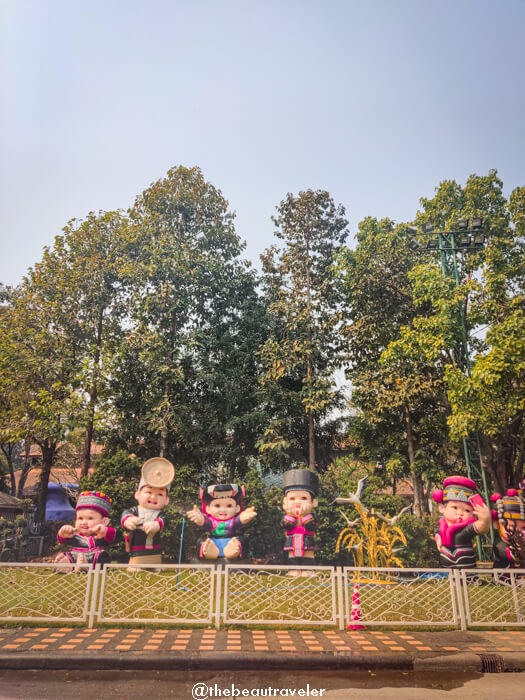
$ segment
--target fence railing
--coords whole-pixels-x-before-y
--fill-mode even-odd
[[[309,626],[342,624],[340,597],[340,570],[333,567],[299,567],[290,568],[277,565],[251,565],[239,566],[230,564],[225,566],[222,621],[226,624],[293,624],[299,621]]]
[[[99,575],[100,594],[94,594],[94,598],[98,600],[96,616],[99,622],[115,623],[119,622],[146,623],[161,623],[212,624],[215,620],[215,599],[217,569],[212,565],[163,565],[161,569],[154,567],[137,567],[141,570],[131,572],[126,565],[111,564],[104,567]]]
[[[468,627],[485,626],[497,627],[508,626],[520,626],[525,627],[525,569],[507,570],[463,570],[458,572],[462,585],[462,590],[464,595],[466,624]]]
[[[346,625],[356,622],[356,600],[360,625],[367,627],[389,626],[458,628],[510,626],[525,628],[525,570],[382,569],[316,566],[309,567],[270,565],[231,564],[216,566],[212,564],[143,566],[129,572],[127,565],[112,564],[100,569],[81,564],[79,573],[71,572],[67,564],[1,563],[0,568],[0,622],[78,622],[93,626],[106,623],[216,625],[277,625],[332,626],[344,629]]]
[[[412,569],[386,568],[382,569],[362,568],[344,568],[343,574],[345,601],[345,622],[350,622],[352,597],[356,589],[359,597],[360,624],[371,626],[423,626],[456,627],[461,623],[457,598],[458,590],[454,570]]]
[[[66,573],[71,569],[71,565],[63,564],[52,565],[37,563],[33,564],[23,563],[1,563],[0,568],[0,621],[12,621],[87,622],[90,614],[93,583],[100,574],[88,564],[78,565],[81,572],[77,574]]]

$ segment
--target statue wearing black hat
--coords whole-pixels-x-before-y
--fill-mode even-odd
[[[283,507],[285,514],[282,524],[286,532],[284,551],[288,553],[288,563],[296,565],[312,564],[315,554],[314,534],[318,524],[317,518],[312,511],[317,506],[318,502],[316,497],[319,489],[319,482],[317,474],[309,470],[295,469],[283,473],[283,488],[284,492]]]

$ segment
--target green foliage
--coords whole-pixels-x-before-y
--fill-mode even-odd
[[[319,519],[319,526],[316,536],[316,545],[318,549],[315,559],[320,563],[354,566],[354,562],[351,553],[346,551],[336,552],[336,544],[340,531],[347,526],[343,513],[351,520],[358,518],[358,512],[353,506],[333,504],[337,497],[347,497],[350,492],[355,493],[359,479],[369,474],[369,480],[361,502],[367,507],[383,514],[392,516],[401,510],[406,504],[405,499],[387,494],[385,480],[382,475],[374,474],[374,466],[358,462],[352,458],[338,458],[321,477],[321,487],[318,499],[319,503],[316,513]]]
[[[350,365],[347,375],[353,386],[351,403],[356,412],[350,422],[350,434],[360,444],[363,457],[388,465],[390,471],[398,476],[410,476],[414,487],[416,511],[422,516],[427,507],[423,492],[423,479],[431,477],[441,465],[438,460],[447,453],[446,408],[443,404],[443,371],[435,352],[429,353],[414,335],[416,324],[426,324],[430,308],[428,300],[422,299],[416,303],[411,274],[417,259],[407,246],[409,235],[404,226],[395,227],[390,219],[378,220],[369,217],[360,223],[357,250],[344,252],[340,259],[339,273],[346,291],[348,311],[344,331],[347,342],[347,358]],[[432,327],[425,328],[425,338],[435,339]]]
[[[281,560],[283,556],[284,531],[280,524],[283,516],[282,506],[283,494],[281,490],[274,487],[267,489],[261,478],[260,473],[256,468],[252,468],[247,474],[244,482],[246,489],[245,507],[254,506],[258,515],[243,531],[247,546],[245,556],[251,558],[275,561]]]
[[[264,308],[257,294],[255,277],[248,264],[238,259],[243,247],[234,230],[234,217],[220,191],[205,180],[199,168],[173,168],[138,197],[129,215],[141,246],[134,272],[134,283],[129,315],[130,328],[122,345],[113,358],[112,385],[117,423],[109,438],[113,444],[137,445],[134,449],[166,455],[176,464],[193,464],[208,475],[225,466],[232,478],[243,475],[255,450],[255,438],[260,420],[256,392],[258,368],[255,355],[264,333]]]
[[[113,500],[110,523],[114,527],[120,530],[120,520],[122,511],[135,503],[134,495],[141,477],[142,462],[135,457],[131,456],[122,449],[113,454],[105,453],[97,457],[94,462],[92,475],[83,478],[80,482],[80,490],[103,491]]]
[[[405,567],[428,568],[439,568],[440,565],[438,552],[434,540],[434,534],[437,523],[437,518],[428,515],[421,518],[404,512],[397,523],[407,538],[407,546],[401,549],[398,554]]]
[[[91,212],[82,220],[71,220],[16,290],[0,285],[0,443],[12,445],[19,441],[38,442],[43,452],[43,467],[37,502],[42,518],[48,477],[59,444],[66,440],[86,449],[94,438],[106,445],[106,454],[88,485],[116,493],[117,511],[131,503],[142,460],[160,452],[175,462],[178,477],[172,491],[171,522],[164,535],[172,557],[181,537],[183,503],[195,500],[196,484],[216,478],[247,481],[261,515],[246,532],[255,557],[278,556],[282,542],[280,493],[266,490],[250,468],[256,458],[275,472],[305,463],[324,471],[332,461],[334,444],[344,419],[342,398],[334,383],[334,372],[345,366],[353,389],[347,433],[358,457],[383,465],[366,497],[372,500],[393,479],[409,476],[414,486],[417,513],[426,511],[425,490],[447,474],[465,470],[459,441],[475,427],[480,433],[483,462],[500,492],[523,478],[524,432],[524,379],[525,186],[516,188],[507,200],[496,172],[470,176],[463,186],[452,180],[440,183],[432,197],[422,199],[415,223],[432,222],[438,231],[453,230],[459,219],[481,216],[487,245],[438,260],[431,251],[415,254],[406,246],[411,237],[405,226],[369,217],[360,222],[355,250],[343,248],[347,227],[344,209],[336,206],[327,192],[309,190],[284,198],[274,218],[278,242],[263,255],[262,295],[250,264],[240,258],[244,247],[234,229],[234,215],[219,189],[206,182],[199,168],[174,168],[139,195],[129,212]],[[320,556],[328,562],[340,523],[331,503],[336,491],[354,488],[360,469],[336,464],[323,481],[320,503]],[[194,528],[185,535],[185,556],[190,556]],[[469,335],[470,357],[465,357],[465,330]],[[396,504],[383,502],[376,506],[386,512]]]
[[[282,249],[272,245],[262,256],[266,294],[270,318],[270,335],[259,351],[264,373],[260,379],[262,399],[266,405],[267,424],[258,441],[259,450],[263,458],[275,468],[291,462],[306,461],[312,469],[323,465],[322,450],[316,450],[316,443],[322,443],[322,434],[317,427],[324,421],[324,431],[337,429],[337,421],[326,421],[328,413],[339,405],[341,397],[333,383],[333,372],[339,365],[339,325],[341,321],[341,293],[333,273],[333,266],[347,234],[347,223],[343,206],[336,207],[328,192],[307,190],[295,197],[290,194],[281,202],[273,219],[276,226],[276,236],[283,241]]]
[[[525,439],[523,416],[525,397],[523,390],[525,321],[524,309],[525,250],[523,238],[523,212],[525,208],[525,188],[516,188],[507,202],[502,192],[502,183],[494,170],[484,176],[471,175],[464,188],[450,182],[441,184],[433,200],[420,200],[425,210],[418,214],[418,221],[432,221],[447,228],[453,228],[458,219],[482,217],[486,243],[478,252],[457,255],[458,284],[452,291],[440,286],[438,273],[430,265],[420,266],[413,271],[414,288],[432,304],[431,333],[422,343],[442,353],[445,370],[444,376],[450,408],[448,421],[453,439],[459,440],[475,430],[479,431],[483,462],[490,474],[494,487],[501,491],[516,485],[523,475],[523,458]],[[452,346],[461,347],[465,340],[461,327],[462,319],[469,337],[470,357],[465,358],[451,351]],[[434,286],[429,285],[429,275],[438,281]],[[415,328],[415,333],[423,339],[422,328]]]
[[[415,223],[432,223],[437,231],[455,230],[458,220],[481,216],[487,244],[475,250],[443,254],[440,267],[432,252],[416,257],[407,247],[409,235],[403,226],[395,227],[390,220],[365,219],[360,225],[357,248],[341,256],[340,273],[346,286],[349,311],[345,330],[348,343],[349,377],[353,385],[352,405],[357,411],[350,421],[350,433],[361,444],[361,453],[386,465],[390,474],[410,473],[416,493],[416,510],[425,505],[422,482],[435,482],[443,475],[463,470],[462,451],[457,441],[477,428],[480,434],[483,461],[499,491],[515,485],[522,476],[525,438],[523,423],[523,339],[525,335],[523,286],[525,266],[523,234],[525,188],[517,188],[506,202],[496,170],[485,176],[471,175],[463,188],[454,181],[441,182],[433,198],[423,198]],[[468,334],[470,357],[464,356]]]

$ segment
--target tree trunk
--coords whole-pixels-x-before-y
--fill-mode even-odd
[[[307,305],[307,317],[308,321],[307,332],[308,348],[310,354],[312,342],[311,319],[311,290],[310,267],[309,240],[307,236],[307,248],[306,252],[307,256],[306,279]],[[308,413],[308,434],[309,456],[309,469],[316,472],[315,425],[314,417],[312,413]],[[311,390],[312,373],[311,355],[308,353],[307,368],[307,381],[308,389]]]
[[[94,372],[88,408],[88,419],[83,449],[82,476],[87,476],[91,463],[91,448],[94,430],[94,421],[95,411],[98,394],[98,381],[99,377],[103,326],[103,310],[102,306],[99,310],[94,358]]]
[[[414,508],[415,514],[419,517],[423,517],[428,511],[427,505],[425,500],[423,486],[421,476],[415,471],[415,458],[414,439],[412,427],[412,423],[409,408],[406,404],[404,409],[407,438],[407,444],[411,478],[414,492]]]
[[[168,425],[169,421],[168,410],[168,399],[167,386],[164,395],[164,401],[162,421],[160,436],[160,442],[159,457],[165,457],[167,452],[168,440]]]
[[[2,452],[3,452],[7,462],[10,479],[10,495],[14,497],[16,494],[16,486],[14,470],[13,457],[13,443],[8,442],[1,445]]]
[[[315,447],[314,424],[314,418],[312,414],[308,414],[309,440],[309,469],[316,472],[316,460]]]
[[[24,454],[25,452],[24,462],[19,479],[17,487],[16,497],[20,499],[24,498],[23,492],[27,478],[31,468],[31,456],[30,458],[31,441],[26,438],[24,446]]]
[[[56,450],[56,442],[51,442],[47,440],[39,444],[42,451],[42,468],[40,480],[37,493],[36,523],[44,523],[45,519],[47,496],[48,486],[50,473],[53,463]]]

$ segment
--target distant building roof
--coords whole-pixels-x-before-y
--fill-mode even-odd
[[[407,497],[414,497],[414,491],[412,482],[408,479],[396,479],[395,494],[396,496]],[[380,493],[393,495],[393,489],[391,485],[383,487]]]
[[[17,509],[22,510],[20,503],[20,500],[10,495],[0,491],[0,508],[3,509],[7,508],[8,509]]]
[[[60,443],[57,448],[57,452],[66,448],[73,454],[78,456],[82,453],[78,449],[70,443]],[[34,458],[42,458],[42,451],[39,445],[35,444],[32,444],[29,451],[28,456]],[[96,443],[92,443],[90,453],[92,455],[98,455],[103,453],[105,448],[104,446]],[[27,452],[23,451],[20,456],[25,457]]]
[[[70,487],[73,484],[78,484],[83,472],[80,467],[63,468],[61,467],[52,467],[50,474],[50,481],[60,485],[66,485]],[[34,468],[29,471],[23,490],[24,495],[30,495],[34,492],[40,480],[41,468]],[[19,470],[15,472],[15,480],[18,487],[21,471]],[[93,468],[88,469],[88,475],[93,474]]]

